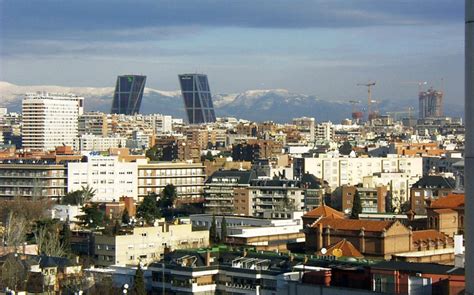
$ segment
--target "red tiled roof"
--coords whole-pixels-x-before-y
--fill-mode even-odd
[[[463,194],[449,194],[448,196],[442,197],[432,201],[430,207],[430,208],[437,209],[445,209],[449,208],[453,209],[464,206],[465,195]]]
[[[368,220],[346,219],[342,219],[328,218],[326,217],[312,224],[312,228],[317,228],[318,224],[322,224],[323,228],[325,228],[329,226],[334,229],[343,230],[361,230],[363,227],[365,231],[372,232],[381,232],[385,229],[387,229],[397,221],[382,221]]]
[[[351,242],[346,240],[347,239],[342,239],[336,243],[329,246],[325,255],[333,255],[332,252],[336,249],[340,249],[342,252],[342,256],[345,257],[353,257],[360,258],[364,256],[360,253],[360,252]],[[318,255],[323,255],[320,251]]]
[[[433,210],[433,211],[439,214],[442,213],[440,214],[445,213],[455,213],[456,211],[452,209],[437,209]]]
[[[310,211],[303,215],[303,217],[326,217],[337,218],[339,219],[344,218],[344,213],[336,210],[324,204]]]
[[[421,241],[425,241],[429,239],[433,241],[438,240],[444,240],[447,236],[444,234],[436,230],[430,229],[432,230],[425,230],[413,231],[413,235],[412,238],[414,243]]]

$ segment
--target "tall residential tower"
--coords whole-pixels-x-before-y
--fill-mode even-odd
[[[198,124],[215,122],[216,118],[207,76],[203,74],[181,74],[179,77],[183,99],[184,99],[185,108],[189,124]]]
[[[22,145],[24,149],[41,150],[53,150],[58,146],[65,145],[72,146],[75,138],[78,136],[78,118],[83,112],[83,106],[84,98],[71,94],[35,93],[37,94],[27,94],[23,100],[22,105],[23,124],[22,133]]]
[[[116,84],[112,106],[111,113],[116,114],[120,114],[131,115],[139,113],[141,103],[145,87],[146,80],[146,76],[136,75],[125,75],[121,76],[118,76]]]

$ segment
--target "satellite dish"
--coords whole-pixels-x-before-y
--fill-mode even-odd
[[[336,257],[341,257],[343,253],[341,249],[337,248],[332,251],[332,255]]]
[[[324,256],[327,252],[327,249],[326,248],[323,248],[322,247],[321,252]]]

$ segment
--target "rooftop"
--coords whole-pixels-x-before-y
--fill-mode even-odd
[[[312,227],[315,228],[320,224],[322,224],[323,228],[331,227],[331,228],[339,230],[353,230],[353,231],[357,230],[359,231],[363,229],[367,232],[381,232],[387,229],[396,223],[400,223],[396,221],[388,221],[368,220],[346,219],[338,219],[325,217],[312,224]]]
[[[430,208],[435,209],[453,209],[461,207],[464,207],[465,195],[463,194],[450,194],[447,196],[438,198],[438,199],[432,201],[430,207]]]
[[[341,219],[344,218],[344,213],[336,210],[324,204],[310,211],[303,215],[303,217],[328,217]]]
[[[331,255],[335,256],[337,256],[332,253],[337,249],[341,250],[342,257],[347,257],[362,258],[363,256],[360,252],[351,242],[346,240],[347,239],[343,239],[339,241],[338,242],[331,245],[326,249],[327,251],[325,255]],[[324,255],[320,251],[319,254],[320,254]]]
[[[450,188],[454,189],[455,187],[455,181],[454,179],[436,175],[429,175],[423,177],[414,184],[413,185],[414,188]]]

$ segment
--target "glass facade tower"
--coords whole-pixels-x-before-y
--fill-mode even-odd
[[[118,76],[116,84],[112,106],[111,113],[116,114],[122,114],[131,115],[139,113],[141,103],[145,86],[146,76],[134,75],[124,75],[122,76]]]
[[[198,124],[215,122],[216,118],[209,86],[207,76],[203,74],[183,74],[179,76],[181,89],[188,121],[191,124]]]

